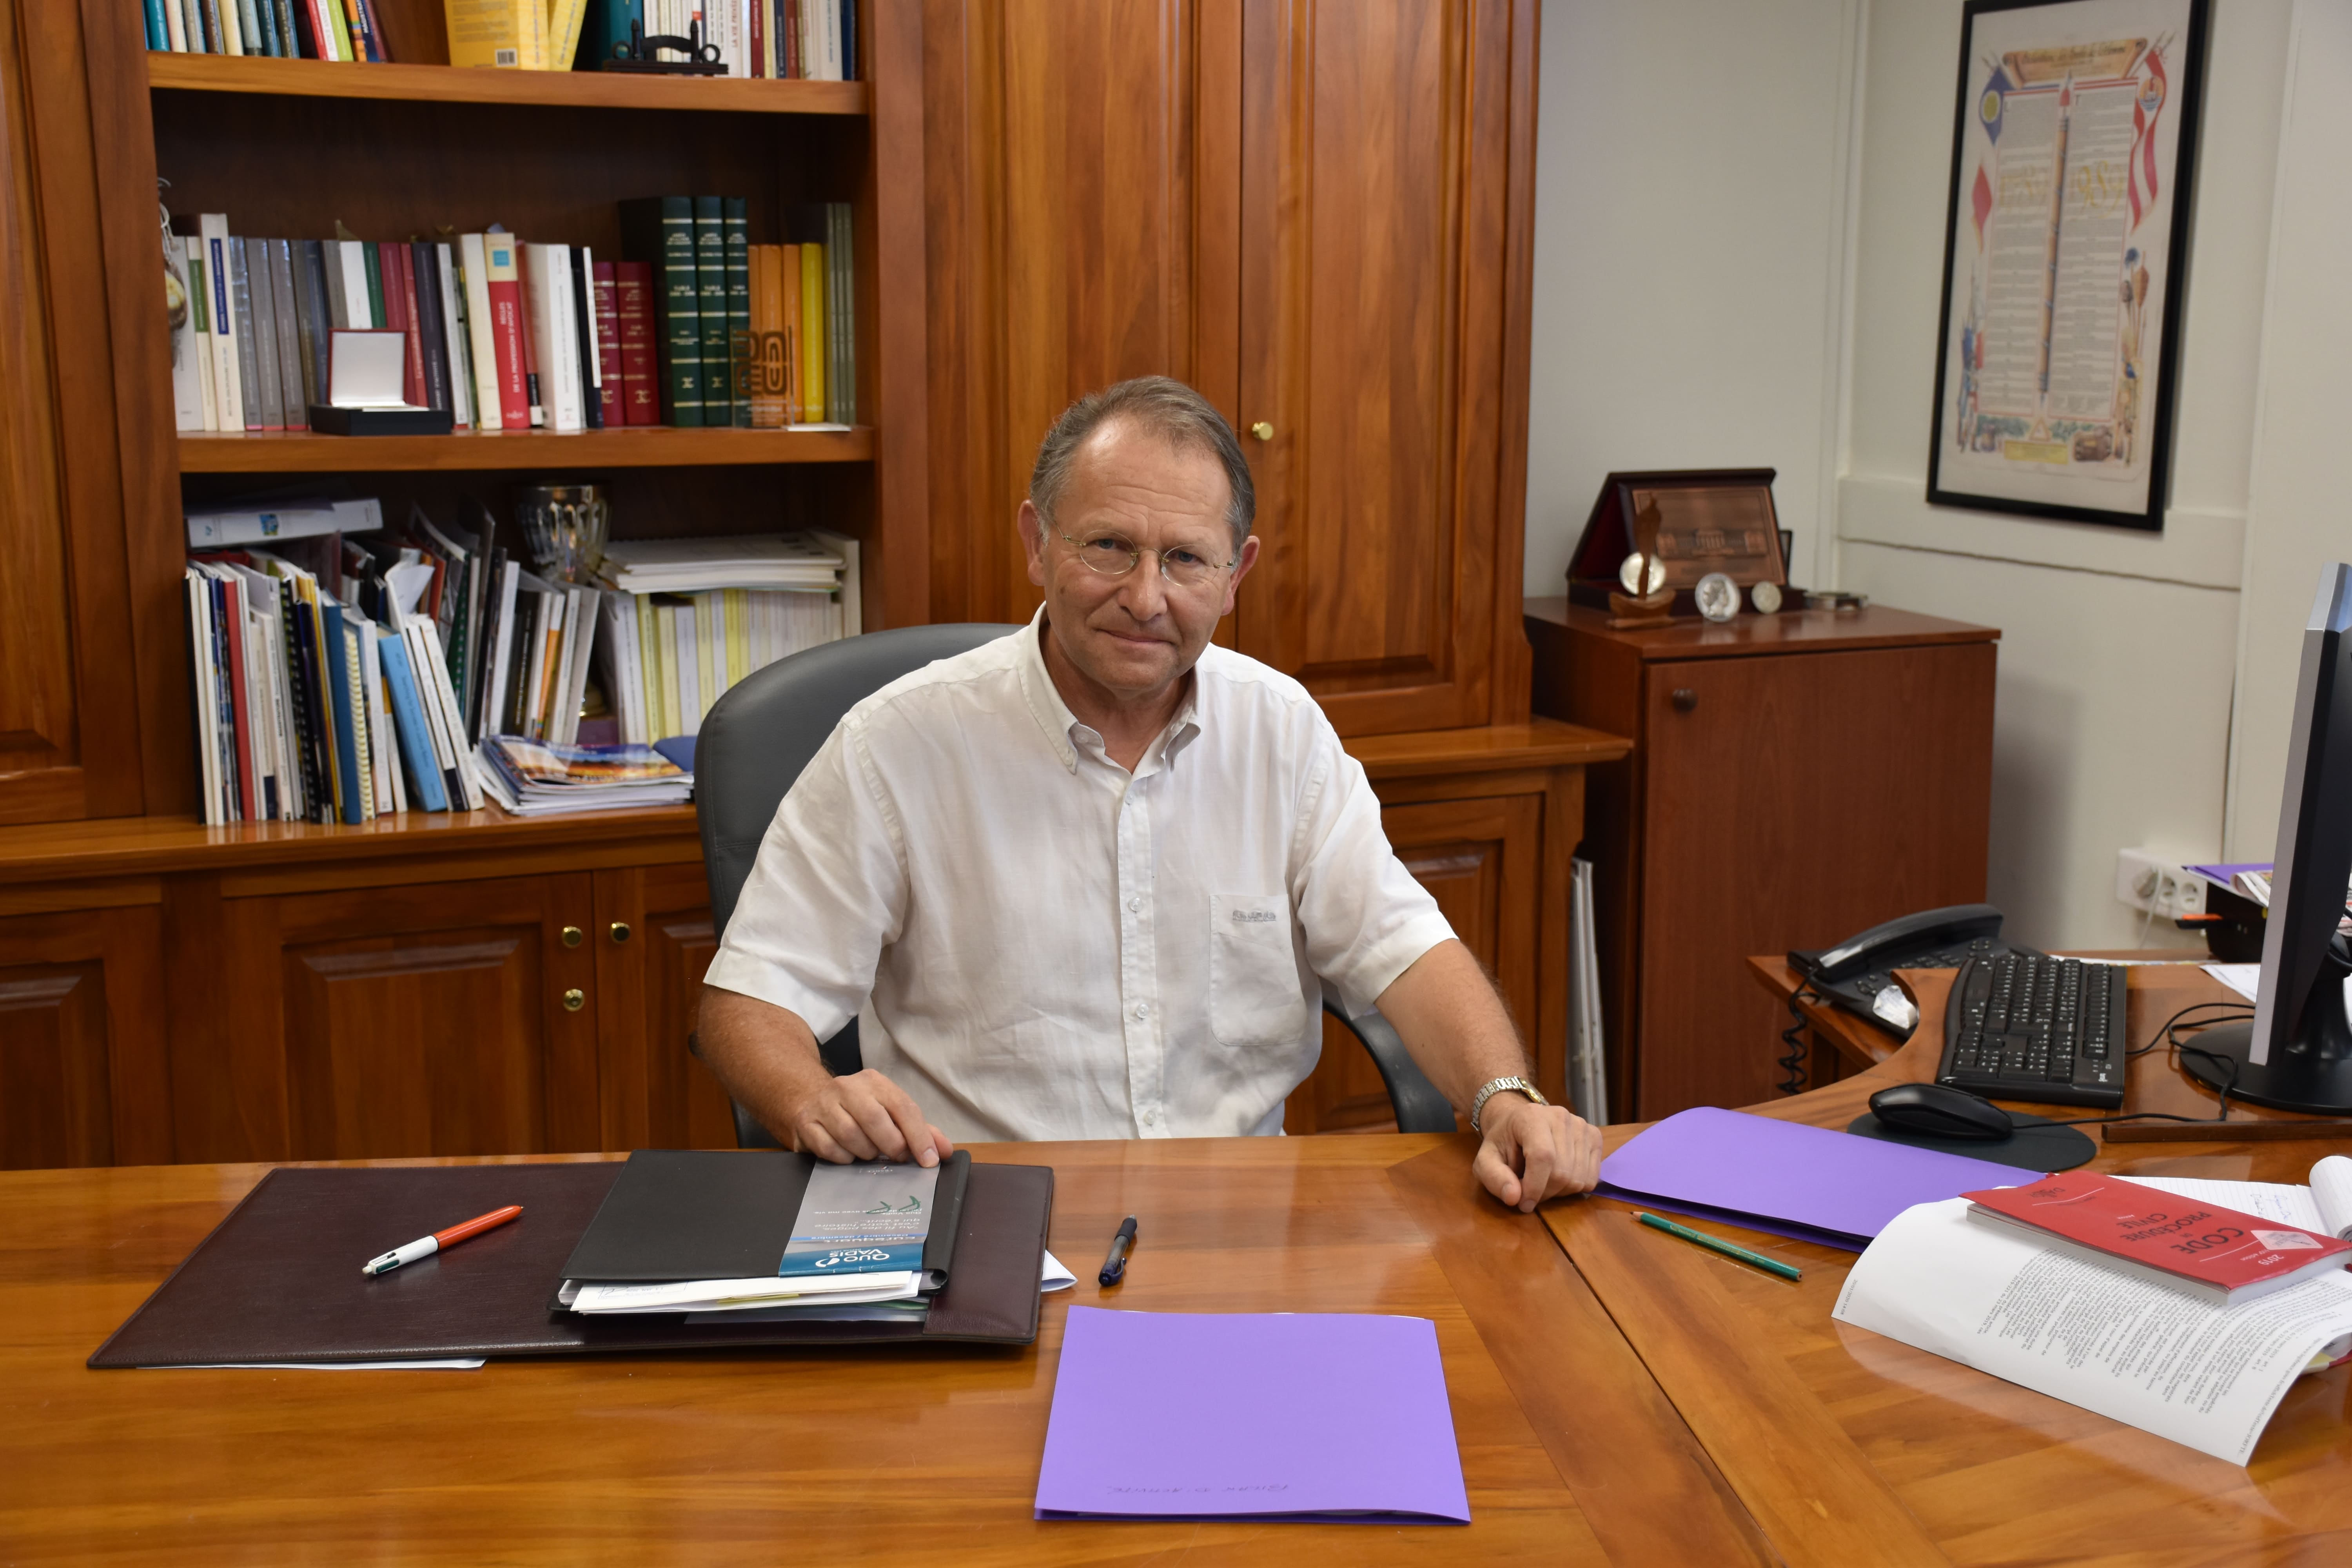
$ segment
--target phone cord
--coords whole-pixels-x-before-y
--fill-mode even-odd
[[[1804,1037],[1809,1025],[1799,1003],[1809,995],[1809,988],[1802,984],[1785,999],[1791,1024],[1780,1037],[1787,1050],[1777,1060],[1784,1075],[1777,1088],[1785,1095],[1795,1095],[1804,1090],[1807,1080],[1807,1068],[1810,1047]],[[1817,994],[1811,1000],[1822,1000]]]

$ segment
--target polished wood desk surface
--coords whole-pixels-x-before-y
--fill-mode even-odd
[[[1788,1563],[2080,1563],[2164,1565],[2352,1562],[2352,1367],[2297,1381],[2243,1469],[1910,1347],[1832,1322],[1830,1314],[1855,1255],[1725,1226],[1686,1221],[1804,1268],[1795,1283],[1638,1230],[1625,1204],[1589,1199],[1548,1205],[1543,1216],[1725,1478]],[[2103,1143],[2091,1168],[2123,1173],[2303,1183],[2313,1162],[2352,1144],[2324,1142],[2231,1142],[2220,1127],[2208,1143]],[[1933,1075],[1951,972],[1902,972],[1923,1013],[1913,1039],[1879,1064],[1811,1093],[1748,1108],[1759,1113],[1842,1129],[1882,1086]],[[2126,1018],[2133,1046],[2144,1045],[2179,1006],[2235,996],[2193,964],[2131,969]],[[2215,1102],[2158,1049],[2130,1062],[2126,1108],[2210,1116]],[[2091,1114],[2069,1108],[2030,1107],[2057,1117]],[[1639,1130],[1610,1128],[1612,1148]],[[2231,1120],[2273,1115],[2232,1106]]]
[[[0,1179],[0,1560],[575,1562],[598,1559],[1049,1563],[1141,1561],[1769,1563],[1761,1537],[1541,1224],[1473,1195],[1468,1137],[1385,1136],[981,1146],[978,1158],[1052,1164],[1057,1178],[1050,1247],[1083,1276],[1077,1289],[1049,1296],[1037,1345],[854,1352],[787,1351],[495,1361],[480,1372],[88,1371],[83,1360],[263,1174],[261,1165],[16,1171]],[[1037,1522],[1030,1518],[1062,1327],[1071,1301],[1156,1310],[1409,1312],[1436,1321],[1473,1517],[1469,1528]],[[1103,1292],[1090,1277],[1120,1217],[1132,1212],[1141,1234],[1126,1285]]]

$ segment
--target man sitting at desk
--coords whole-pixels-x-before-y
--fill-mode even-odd
[[[1597,1180],[1598,1131],[1535,1096],[1514,1025],[1490,981],[1387,843],[1367,777],[1298,682],[1209,640],[1258,554],[1253,479],[1231,428],[1206,399],[1180,383],[1154,376],[1120,384],[1072,405],[1044,440],[1016,525],[1044,604],[1029,628],[894,681],[848,712],[780,805],[706,980],[698,1027],[702,1054],[735,1098],[793,1147],[826,1158],[940,1158],[961,1140],[1216,1136],[1280,1131],[1285,1099],[1317,1065],[1325,984],[1354,1012],[1377,1004],[1427,1076],[1482,1131],[1477,1175],[1501,1201],[1524,1208]],[[836,1079],[822,1065],[816,1044],[857,1017],[865,1070]]]

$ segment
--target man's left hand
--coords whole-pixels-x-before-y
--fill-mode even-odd
[[[1561,1194],[1589,1191],[1597,1184],[1602,1142],[1598,1130],[1561,1107],[1538,1105],[1507,1090],[1489,1098],[1482,1117],[1484,1142],[1475,1160],[1473,1168],[1486,1189],[1506,1204],[1531,1213],[1541,1201]]]

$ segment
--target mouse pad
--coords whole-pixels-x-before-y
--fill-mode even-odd
[[[1867,1112],[1847,1126],[1848,1133],[1915,1147],[1963,1155],[2039,1173],[2055,1173],[2087,1163],[2097,1152],[2094,1140],[2075,1128],[2059,1125],[2044,1118],[2011,1111],[2016,1129],[2003,1141],[1984,1141],[1948,1138],[1892,1127]]]

